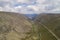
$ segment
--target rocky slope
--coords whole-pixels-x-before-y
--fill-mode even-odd
[[[28,35],[24,34],[28,32],[31,30],[32,25],[31,24],[23,14],[14,13],[10,12],[0,12],[0,40],[21,40],[21,38],[24,38]]]

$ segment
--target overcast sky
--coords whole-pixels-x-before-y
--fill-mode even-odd
[[[16,12],[26,14],[33,14],[46,13],[46,12],[49,13],[49,12],[52,13],[60,13],[60,0],[0,0],[0,11],[5,11],[12,12]]]

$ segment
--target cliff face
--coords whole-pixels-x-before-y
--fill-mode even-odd
[[[51,40],[50,38],[51,38],[51,36],[49,36],[47,32],[50,32],[54,37],[58,39],[60,39],[60,14],[52,14],[50,13],[50,14],[44,14],[42,13],[42,14],[40,14],[39,16],[36,17],[36,19],[34,20],[35,24],[37,24],[40,27],[40,31],[42,31],[43,33],[42,35],[44,35],[46,33],[47,35],[43,36],[46,37],[46,40],[48,40],[48,37],[50,37],[49,39]],[[44,30],[49,30],[44,32]],[[40,26],[41,24],[42,26]],[[55,38],[54,40],[56,40]],[[45,29],[42,29],[45,28]],[[42,26],[43,26],[43,27]],[[41,27],[42,27],[42,28]],[[46,36],[47,36],[47,37]],[[53,37],[52,38],[53,38]],[[44,39],[43,39],[44,40]],[[53,39],[52,40],[53,40]]]
[[[8,12],[0,12],[0,40],[21,40],[21,38],[23,38],[27,35],[25,33],[29,32],[30,31],[32,26],[31,25],[31,24],[23,14],[14,13]]]

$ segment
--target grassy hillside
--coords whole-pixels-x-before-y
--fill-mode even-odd
[[[15,13],[7,12],[0,12],[0,40],[21,40],[21,39],[26,37],[28,35],[24,34],[28,32],[31,30],[32,25],[31,24],[24,15]]]
[[[39,31],[40,30],[39,32],[41,33],[42,40],[60,40],[60,14],[41,14],[37,17],[36,18],[34,22],[40,27]],[[42,25],[42,26],[41,27],[41,25]]]
[[[30,19],[26,19],[28,18],[22,14],[15,13],[9,12],[0,12],[0,40],[58,40],[59,39],[60,40],[60,14],[41,14],[38,16],[37,16],[35,20],[31,22],[31,20]]]

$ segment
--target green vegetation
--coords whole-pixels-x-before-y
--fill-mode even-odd
[[[38,29],[41,35],[40,36],[41,40],[57,40],[47,29],[43,27],[44,26],[39,24]]]
[[[41,14],[40,16],[37,17],[37,19],[35,20],[35,22],[38,26],[41,26],[42,23],[42,27],[40,27],[40,30],[42,33],[41,34],[42,34],[42,37],[44,35],[44,36],[46,39],[43,39],[43,40],[60,40],[60,14]],[[51,36],[49,37],[49,35]],[[44,33],[45,30],[45,33]],[[44,29],[42,30],[42,29]],[[48,31],[46,32],[46,31]],[[45,35],[44,34],[45,34]],[[50,34],[51,34],[51,35]],[[47,37],[46,37],[47,36]]]
[[[26,33],[27,36],[26,37],[21,39],[22,40],[39,40],[40,38],[38,31],[35,25],[33,23],[32,26],[32,30],[29,30],[31,31]]]
[[[60,20],[56,19],[58,20],[54,20],[54,21],[49,23],[46,25],[50,30],[54,32],[54,34],[56,34],[60,39]]]
[[[28,35],[24,38],[21,39],[23,40],[57,40],[48,30],[43,27],[43,25],[38,25],[32,24],[32,30],[30,32],[26,33]]]

